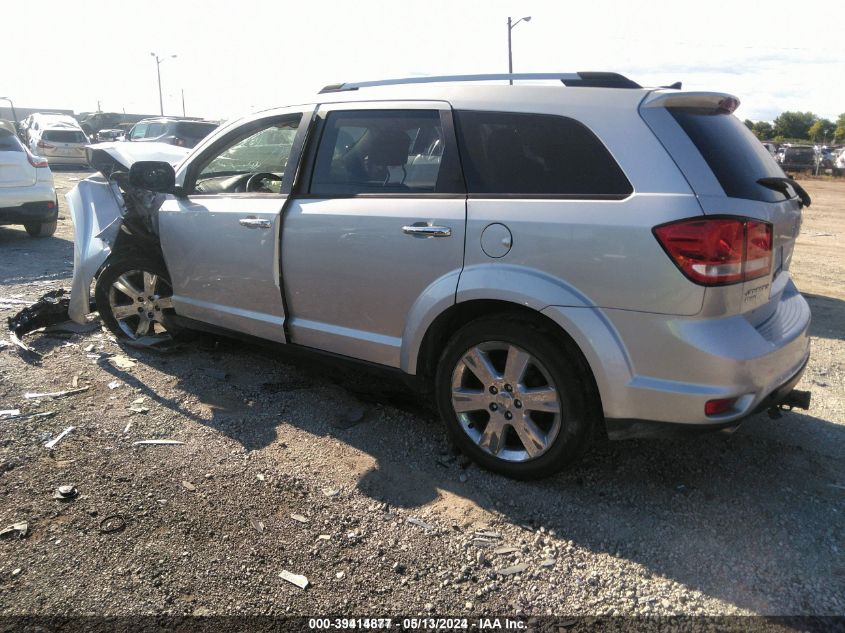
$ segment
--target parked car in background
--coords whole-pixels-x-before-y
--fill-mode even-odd
[[[33,155],[23,144],[14,132],[4,126],[0,128],[0,224],[5,225],[14,224],[23,225],[30,235],[36,237],[47,237],[54,234],[57,226],[58,204],[51,171],[46,160]]]
[[[783,153],[779,159],[780,166],[785,171],[814,171],[816,168],[817,157],[815,149],[811,146],[797,145],[791,145],[783,148]]]
[[[833,172],[834,175],[842,175],[845,171],[845,148],[841,148],[838,153],[834,161]]]
[[[29,146],[32,152],[44,158],[52,165],[87,165],[86,146],[90,144],[90,140],[80,127],[60,124],[41,127],[38,131],[32,130]]]
[[[96,142],[105,142],[123,140],[124,138],[124,131],[121,129],[103,129],[96,133]]]
[[[33,136],[40,133],[45,126],[66,126],[81,129],[77,120],[72,116],[66,114],[51,112],[41,112],[31,114],[21,121],[19,127],[19,136],[26,146],[30,146],[30,142]]]
[[[222,126],[174,168],[172,160],[131,160],[138,143],[91,146],[91,164],[113,179],[84,179],[68,195],[76,232],[76,258],[69,314],[84,323],[95,276],[95,304],[104,324],[119,338],[132,339],[193,328],[241,334],[382,365],[414,381],[437,407],[455,444],[483,466],[520,479],[547,475],[576,460],[600,432],[620,439],[659,429],[733,429],[749,414],[785,402],[806,408],[809,400],[792,392],[808,361],[810,309],[790,278],[789,267],[808,194],[785,174],[733,112],[740,102],[730,94],[644,88],[614,72],[555,75],[558,85],[521,85],[521,80],[550,79],[547,75],[497,75],[500,85],[467,85],[492,76],[410,79],[329,86],[307,104],[262,111]],[[115,185],[122,189],[125,205],[114,196]]]
[[[192,148],[218,127],[218,123],[162,117],[143,120],[135,124],[125,139],[129,141],[154,142],[162,142],[183,147]]]

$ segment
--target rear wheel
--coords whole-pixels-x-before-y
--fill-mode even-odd
[[[507,316],[482,318],[465,326],[453,336],[439,362],[435,388],[438,407],[454,442],[464,453],[486,468],[514,478],[529,479],[547,476],[576,461],[588,448],[596,421],[597,406],[591,394],[591,380],[580,353],[571,341],[563,340],[525,319]]]
[[[49,222],[26,223],[24,226],[28,234],[33,237],[43,238],[53,236],[57,229],[57,220]]]
[[[135,339],[147,336],[175,336],[182,330],[173,323],[172,289],[166,269],[162,262],[134,254],[121,257],[115,257],[110,260],[98,278],[95,290],[95,300],[98,311],[104,323],[118,338]]]

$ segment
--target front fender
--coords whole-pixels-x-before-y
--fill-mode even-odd
[[[86,315],[90,312],[90,289],[94,276],[109,256],[122,223],[123,205],[122,196],[116,184],[98,176],[93,176],[82,181],[66,195],[74,227],[74,266],[69,307],[68,311],[71,319],[79,323],[86,323]]]

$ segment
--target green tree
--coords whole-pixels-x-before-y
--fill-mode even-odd
[[[753,124],[752,132],[760,139],[763,140],[767,140],[772,137],[774,132],[772,124],[766,121],[759,121]]]
[[[838,143],[845,142],[845,113],[840,114],[836,122],[836,125],[834,133],[834,141]]]
[[[795,112],[787,111],[779,115],[774,121],[773,126],[775,134],[788,138],[805,139],[809,139],[809,130],[818,118],[813,112]]]
[[[749,119],[744,119],[744,124],[748,129],[753,131],[754,123],[754,122]]]
[[[808,133],[809,138],[814,142],[824,142],[832,138],[836,129],[836,125],[828,119],[820,118],[809,128]]]

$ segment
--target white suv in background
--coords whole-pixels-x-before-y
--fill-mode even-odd
[[[53,176],[46,160],[29,152],[15,135],[7,128],[0,128],[0,225],[22,224],[30,235],[36,237],[47,237],[54,234],[57,226],[58,203],[53,183]]]

